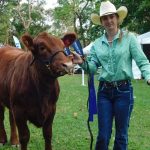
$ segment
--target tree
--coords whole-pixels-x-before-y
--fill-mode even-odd
[[[99,14],[99,9],[101,0],[85,0],[58,0],[59,4],[59,6],[54,9],[51,14],[53,19],[53,25],[55,28],[56,33],[60,34],[63,31],[68,31],[73,30],[77,33],[79,38],[82,42],[83,46],[87,45],[90,42],[94,40],[98,37],[102,35],[104,31],[103,27],[98,25],[94,25],[91,21],[90,17],[91,13],[95,13]],[[149,26],[150,18],[150,5],[149,0],[109,0],[111,1],[115,4],[116,8],[118,8],[122,5],[126,6],[128,9],[128,13],[127,17],[122,24],[121,27],[126,28],[131,31],[133,31],[140,34],[146,32],[150,30],[150,24]]]
[[[23,33],[28,32],[32,35],[36,35],[40,32],[45,31],[51,32],[51,33],[59,36],[62,35],[62,32],[71,31],[75,31],[80,39],[83,46],[87,45],[92,41],[103,34],[103,27],[98,25],[94,25],[91,21],[90,17],[91,13],[95,13],[99,14],[99,7],[101,1],[97,0],[58,0],[59,6],[54,9],[45,10],[44,8],[45,0],[31,0],[27,0],[27,3],[20,4],[20,0],[0,0],[0,32],[1,34],[0,39],[0,43],[12,43],[12,35],[17,35],[15,36],[20,37]],[[150,18],[150,5],[149,0],[111,0],[117,8],[124,4],[128,9],[128,15],[121,26],[122,27],[127,28],[131,31],[136,32],[140,34],[146,32],[150,30],[150,24],[149,26]]]
[[[44,31],[48,31],[49,27],[50,27],[47,22],[47,16],[48,16],[47,12],[44,8],[45,1],[41,0],[42,1],[39,1],[33,5],[34,0],[31,0],[29,3],[29,0],[28,1],[28,3],[20,4],[18,4],[16,8],[12,11],[14,11],[14,17],[12,23],[15,28],[15,31],[13,32],[19,33],[17,34],[21,35],[26,32],[30,33],[32,35],[36,35],[40,32]]]
[[[13,0],[15,1],[9,0],[8,1],[0,2],[0,14],[1,12],[0,21],[0,30],[1,34],[0,39],[0,43],[7,44],[13,44],[13,40],[12,36],[15,35],[19,38],[26,32],[28,32],[33,36],[38,34],[39,32],[46,31],[50,28],[50,26],[47,22],[47,16],[49,15],[43,6],[45,2],[44,0],[39,1],[33,5],[33,0],[30,0],[30,4],[29,1],[26,3],[20,4],[20,1],[18,0]]]
[[[0,39],[0,43],[5,44],[11,43],[10,42],[10,36],[11,28],[11,24],[10,20],[11,20],[13,14],[12,13],[12,8],[16,6],[16,1],[13,1],[13,2],[10,0],[6,1],[8,2],[4,1],[0,1],[0,15],[1,13],[0,18],[0,32],[1,34]]]
[[[90,38],[89,40],[88,32],[91,25],[90,18],[89,20],[90,14],[93,8],[93,4],[92,4],[91,0],[86,0],[88,1],[82,0],[58,0],[59,6],[54,9],[52,13],[52,17],[54,22],[53,25],[57,28],[62,31],[68,31],[72,30],[76,32],[78,34],[78,38],[82,41],[83,46],[86,46],[89,42]]]
[[[128,10],[128,14],[126,19],[125,20],[122,25],[123,26],[127,28],[131,31],[133,31],[140,34],[150,31],[150,5],[149,0],[127,0],[121,1],[123,0],[119,1],[121,0],[115,0],[114,2],[118,7],[122,5],[126,6]]]
[[[34,0],[28,0],[28,4],[21,5],[20,0],[18,0],[17,3],[17,5],[15,9],[16,13],[17,13],[21,23],[22,23],[23,26],[26,32],[29,30],[30,25],[32,21],[31,15],[32,9],[33,9],[32,4]]]

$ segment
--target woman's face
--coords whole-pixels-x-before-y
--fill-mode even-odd
[[[100,19],[102,26],[104,26],[104,27],[107,31],[116,29],[118,26],[118,16],[115,14],[109,14],[111,15],[102,16]]]

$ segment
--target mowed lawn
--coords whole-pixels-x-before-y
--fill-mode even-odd
[[[68,75],[59,78],[60,86],[61,90],[58,102],[57,103],[57,112],[54,120],[53,127],[53,138],[52,140],[53,150],[89,150],[90,142],[90,138],[89,133],[87,127],[87,119],[88,115],[87,108],[87,99],[88,95],[87,82],[87,78],[85,75],[85,82],[86,86],[81,86],[81,75],[77,75],[69,76]],[[131,118],[130,122],[129,135],[129,150],[150,150],[150,86],[146,85],[145,81],[141,80],[134,80],[133,82],[135,102],[134,103],[134,109]],[[28,146],[29,150],[44,150],[44,142],[42,134],[42,130],[29,123],[30,133],[30,140]],[[94,122],[90,123],[94,137],[93,150],[95,144],[97,132],[97,117],[95,114]],[[8,119],[8,111],[6,111],[5,118],[5,122],[6,128],[8,135],[10,131]],[[14,150],[17,148],[11,148],[9,143],[4,146],[0,148],[0,150]],[[114,128],[113,130],[112,137],[110,143],[110,150],[112,150],[112,148],[114,137]],[[98,83],[95,75],[95,86],[97,89]]]

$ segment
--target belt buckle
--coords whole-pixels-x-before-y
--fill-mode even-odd
[[[117,81],[114,81],[113,84],[114,87],[118,87]]]
[[[107,84],[104,82],[104,87],[108,88]]]
[[[106,83],[104,83],[104,85],[107,89],[111,87],[111,86]]]

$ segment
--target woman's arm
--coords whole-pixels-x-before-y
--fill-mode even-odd
[[[130,46],[130,50],[132,57],[135,61],[139,68],[143,76],[147,82],[148,84],[150,81],[150,65],[149,61],[141,48],[140,44],[138,42],[136,37],[134,36],[136,35],[131,34]]]

